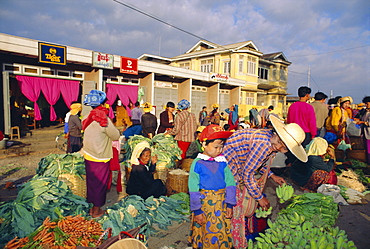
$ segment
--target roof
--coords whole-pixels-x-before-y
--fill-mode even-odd
[[[292,63],[290,62],[289,62],[283,53],[284,52],[274,52],[276,53],[263,54],[261,58],[261,59],[271,61],[277,62],[281,62],[289,65]]]

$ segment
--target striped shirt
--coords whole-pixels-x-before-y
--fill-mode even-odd
[[[197,127],[197,122],[195,114],[190,112],[186,110],[184,110],[177,115],[176,115],[173,129],[168,131],[168,134],[172,135],[176,135],[174,139],[178,141],[189,142],[193,142],[195,139],[195,134]]]
[[[233,133],[226,141],[222,152],[225,157],[237,183],[241,180],[247,188],[249,193],[254,199],[259,200],[263,198],[262,192],[258,186],[255,178],[255,174],[258,169],[261,174],[263,174],[267,168],[266,163],[270,157],[274,155],[271,143],[272,131],[265,129],[242,129]],[[270,177],[273,173],[270,171],[267,176]]]

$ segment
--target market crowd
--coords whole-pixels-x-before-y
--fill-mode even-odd
[[[92,217],[99,217],[105,214],[101,208],[105,203],[107,190],[111,176],[112,164],[116,164],[120,137],[127,139],[135,135],[141,135],[150,139],[161,133],[172,136],[182,152],[178,168],[185,159],[192,159],[189,175],[190,206],[192,213],[190,241],[193,248],[246,248],[248,239],[254,237],[267,226],[264,219],[257,218],[254,214],[257,207],[267,210],[271,205],[263,191],[268,177],[281,186],[286,180],[274,173],[270,168],[276,153],[285,155],[285,166],[290,168],[290,178],[306,191],[316,191],[321,184],[328,183],[335,163],[334,148],[350,144],[349,137],[355,133],[362,135],[367,149],[367,159],[370,164],[370,96],[363,98],[362,103],[355,106],[351,97],[338,97],[328,100],[328,96],[321,92],[315,93],[312,100],[310,88],[305,86],[298,89],[299,100],[290,106],[285,121],[273,113],[274,106],[259,110],[254,105],[249,112],[249,117],[240,117],[237,103],[224,110],[219,110],[220,106],[216,103],[211,106],[211,111],[205,105],[197,115],[190,111],[191,104],[186,98],[176,103],[168,102],[158,121],[152,110],[151,103],[135,103],[130,117],[132,125],[125,127],[124,131],[118,131],[108,116],[105,93],[94,89],[86,96],[83,104],[93,107],[81,122],[78,117],[82,104],[72,103],[68,125],[69,143],[68,152],[80,151],[84,156],[86,168],[87,200],[94,205],[89,212]],[[166,188],[162,181],[153,177],[156,167],[157,157],[152,155],[149,144],[142,142],[135,146],[131,157],[132,171],[127,183],[127,193],[139,195],[144,198],[151,196],[158,197],[166,194]],[[83,143],[81,138],[83,130]]]

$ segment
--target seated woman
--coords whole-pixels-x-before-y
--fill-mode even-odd
[[[306,150],[308,157],[308,161],[304,163],[298,160],[294,162],[291,168],[291,179],[304,189],[316,192],[318,187],[322,184],[326,184],[330,178],[329,173],[334,167],[334,151],[330,148],[328,148],[328,144],[326,140],[320,137],[316,137],[306,146]],[[327,153],[330,158],[328,162],[324,162],[323,155]]]
[[[127,185],[126,193],[130,195],[136,195],[140,196],[144,199],[153,196],[157,198],[166,193],[166,188],[163,183],[160,179],[154,179],[153,174],[156,168],[157,156],[151,156],[151,152],[150,148],[146,146],[142,141],[135,148],[132,154],[131,161],[132,165],[132,169],[130,175]]]

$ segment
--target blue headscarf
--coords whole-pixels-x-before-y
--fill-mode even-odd
[[[92,89],[89,94],[86,95],[84,101],[84,105],[95,107],[99,106],[100,105],[104,102],[106,98],[106,94],[103,92],[98,90]]]
[[[190,107],[190,102],[187,100],[186,99],[182,99],[178,104],[178,109],[182,110],[186,109]]]

